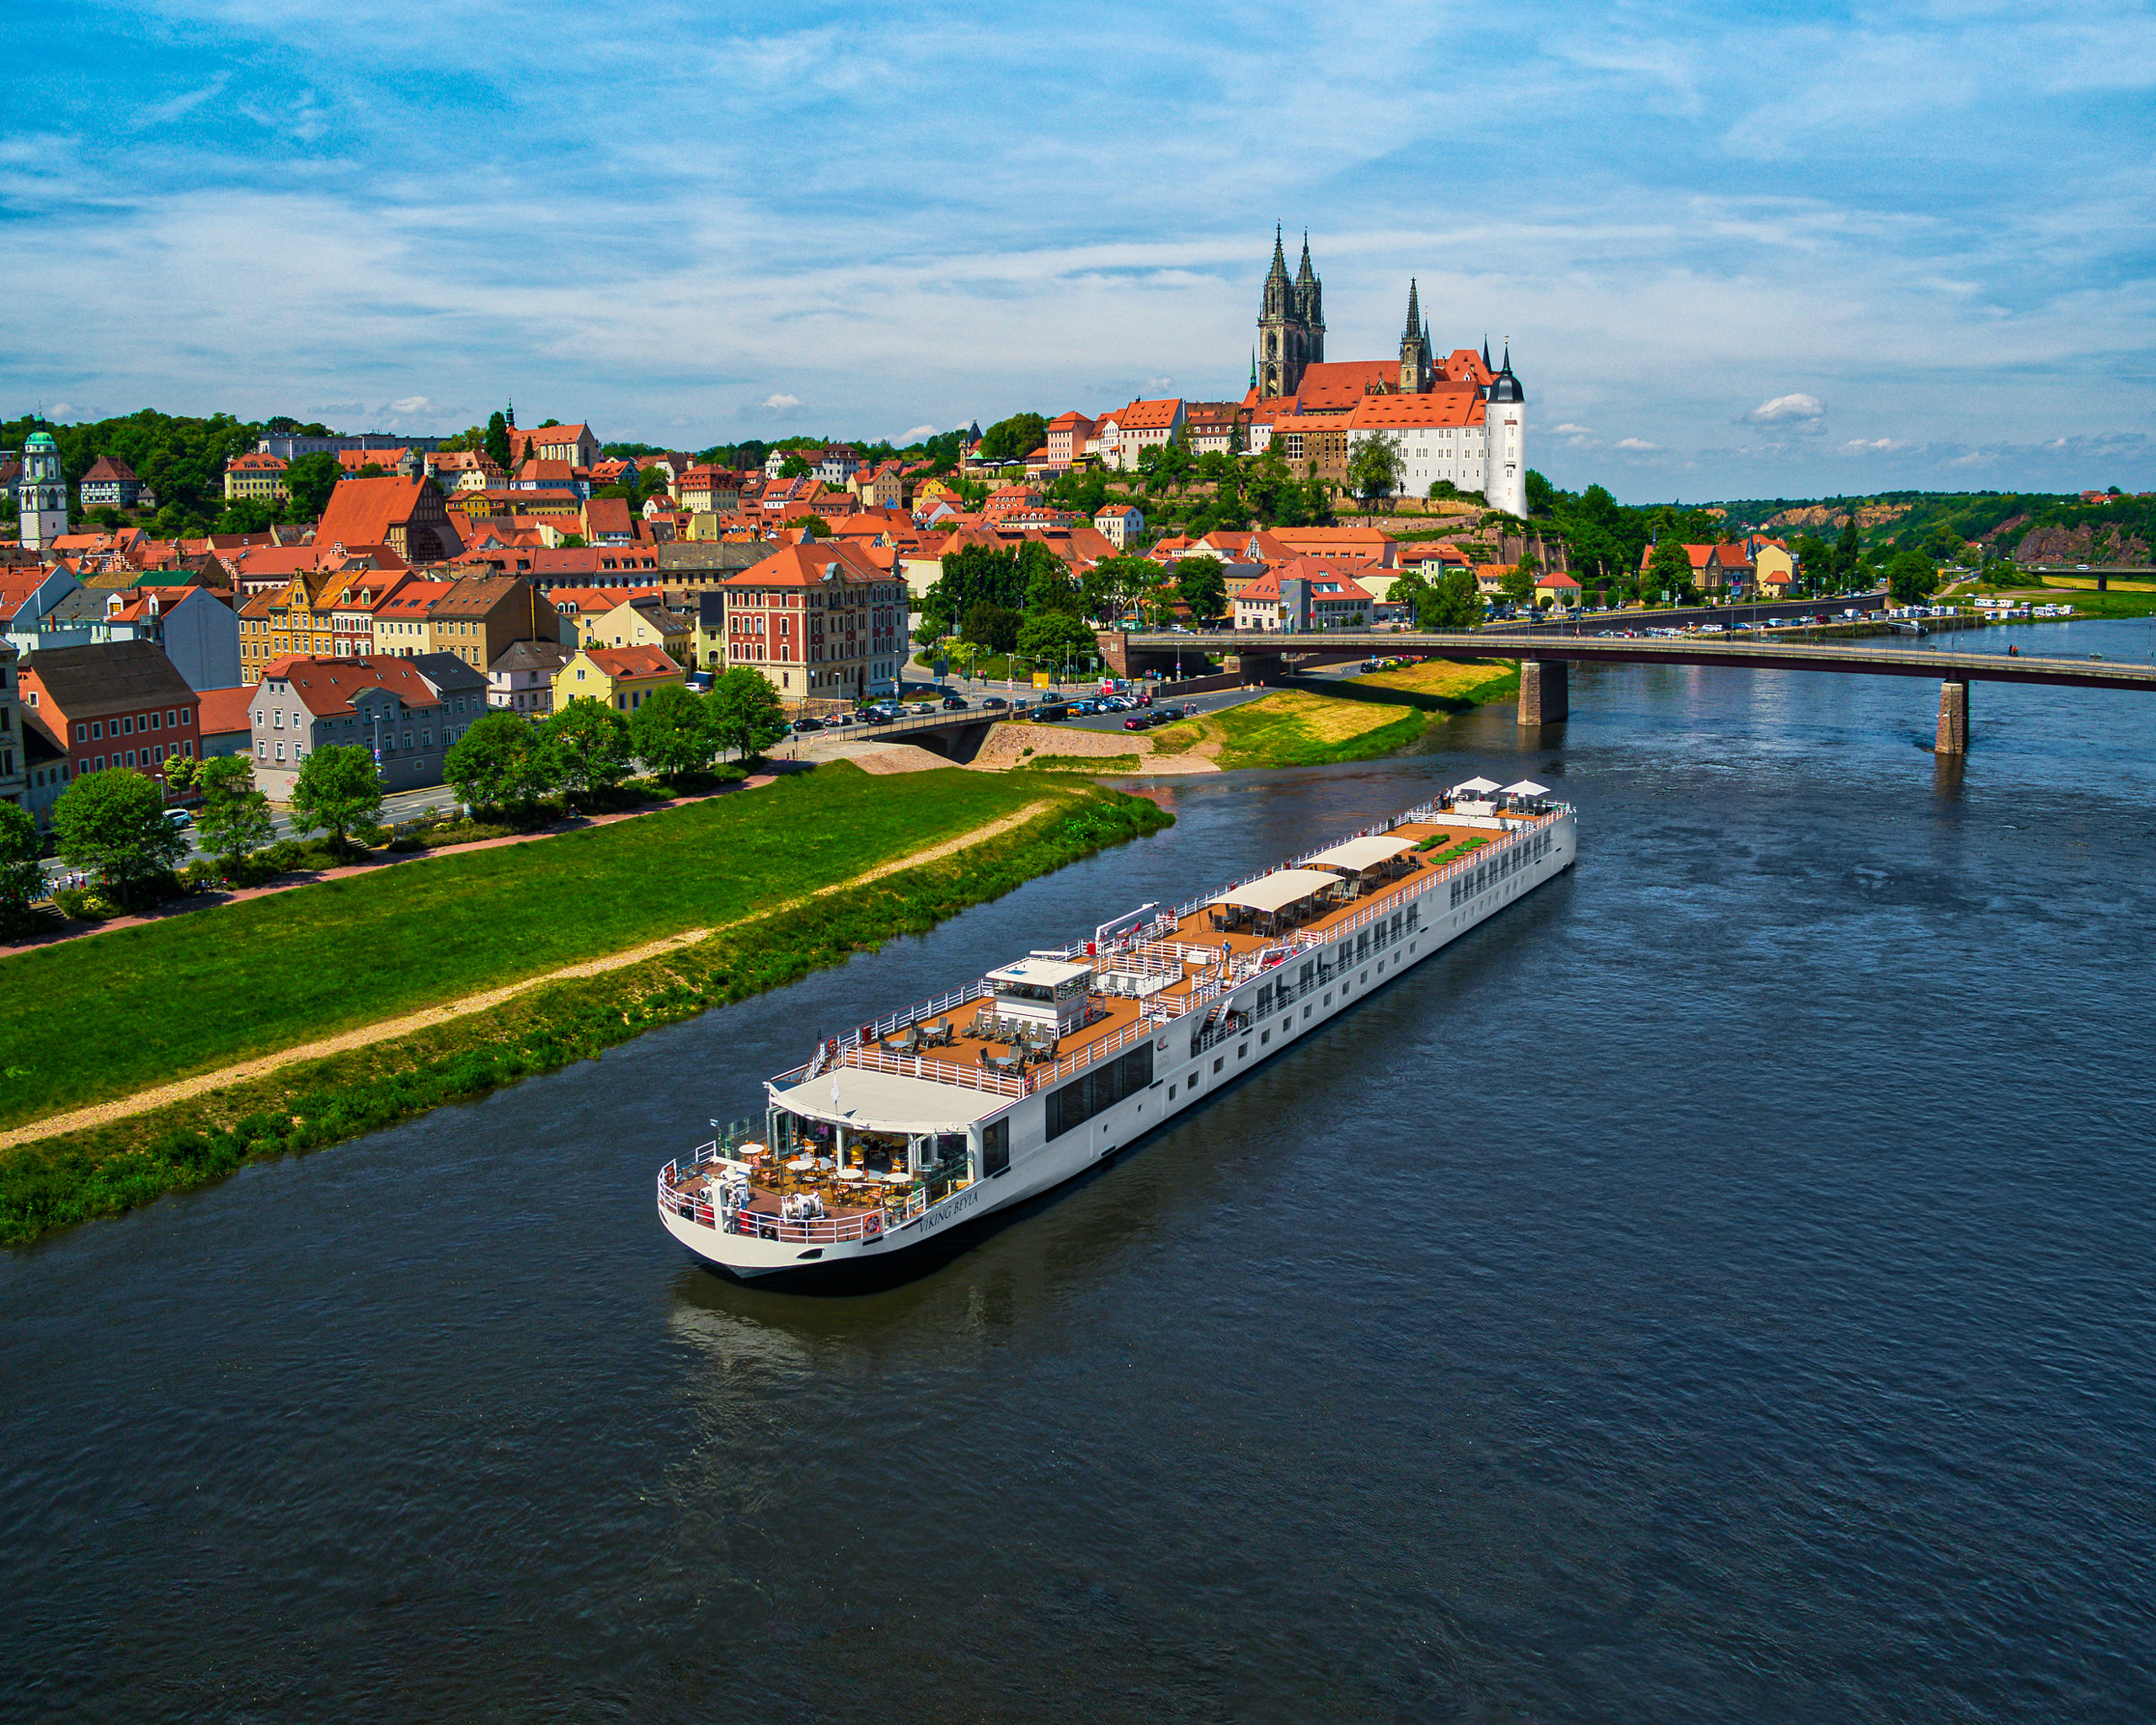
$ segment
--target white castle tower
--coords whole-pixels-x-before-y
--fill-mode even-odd
[[[1508,340],[1502,364],[1488,388],[1486,399],[1486,464],[1484,491],[1486,502],[1492,507],[1523,518],[1526,516],[1524,423],[1524,393],[1511,367]]]
[[[25,440],[22,453],[22,474],[18,485],[21,545],[27,549],[45,550],[68,530],[65,486],[59,452],[52,435],[42,430],[32,432]]]

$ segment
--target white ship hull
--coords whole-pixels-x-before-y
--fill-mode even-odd
[[[1008,1122],[1008,1164],[906,1218],[895,1214],[862,1237],[841,1238],[830,1224],[766,1227],[772,1237],[730,1230],[722,1215],[706,1206],[680,1204],[663,1176],[659,1209],[668,1231],[693,1254],[743,1278],[820,1271],[913,1252],[963,1226],[1010,1209],[1063,1183],[1177,1116],[1203,1105],[1217,1090],[1282,1054],[1571,866],[1576,859],[1576,819],[1571,809],[1527,825],[1443,817],[1448,825],[1479,825],[1510,832],[1477,854],[1491,880],[1455,903],[1457,872],[1438,873],[1396,900],[1417,907],[1406,932],[1358,954],[1355,937],[1305,949],[1316,959],[1256,974],[1204,1006],[1152,1027],[1152,1081],[1071,1129],[1049,1135],[1047,1088],[1011,1101],[999,1116]],[[1202,1020],[1231,1007],[1242,1028],[1202,1039],[1193,1036]],[[1261,988],[1271,1008],[1257,1016]],[[1315,967],[1306,986],[1299,973]]]

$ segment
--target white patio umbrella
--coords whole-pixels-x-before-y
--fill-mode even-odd
[[[1524,780],[1503,788],[1500,794],[1516,796],[1532,797],[1545,795],[1549,793],[1548,788],[1530,780]]]
[[[1451,788],[1454,793],[1465,793],[1481,794],[1497,791],[1498,788],[1495,782],[1478,777],[1462,782]]]

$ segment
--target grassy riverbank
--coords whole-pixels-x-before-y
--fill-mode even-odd
[[[954,770],[881,779],[838,764],[752,791],[525,845],[437,857],[0,959],[0,1046],[8,1049],[0,1126],[13,1126],[603,955],[680,931],[728,923],[1017,812],[1038,788]]]
[[[58,1227],[126,1210],[165,1193],[207,1184],[248,1162],[335,1143],[526,1076],[556,1070],[643,1033],[788,983],[898,935],[924,932],[945,918],[1098,850],[1166,826],[1171,818],[1145,799],[1075,785],[1051,787],[1056,807],[1014,830],[954,854],[740,923],[696,943],[603,975],[541,985],[491,1012],[451,1020],[410,1035],[302,1064],[108,1124],[0,1151],[0,1242],[19,1243]],[[1025,784],[1019,802],[1042,795],[1042,779]]]
[[[1315,765],[1374,758],[1411,745],[1443,719],[1517,694],[1518,670],[1511,661],[1486,660],[1459,664],[1438,661],[1340,681],[1314,681],[1149,733],[1157,754],[1193,753],[1212,759],[1224,770]]]

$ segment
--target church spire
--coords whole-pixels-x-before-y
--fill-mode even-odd
[[[1416,339],[1425,334],[1419,309],[1417,286],[1415,279],[1411,277],[1411,289],[1404,333],[1404,339]]]
[[[1492,365],[1486,334],[1482,346],[1482,365],[1486,371],[1492,370]]]
[[[1276,223],[1276,243],[1274,254],[1267,279],[1269,283],[1275,278],[1284,283],[1287,278],[1281,224]]]
[[[1310,286],[1315,280],[1311,262],[1307,232],[1305,229],[1300,264],[1295,280],[1298,286]]]

